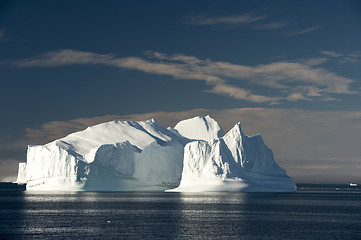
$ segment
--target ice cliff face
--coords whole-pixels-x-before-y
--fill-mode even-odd
[[[27,190],[75,190],[98,191],[147,191],[172,189],[178,186],[174,191],[218,191],[223,190],[239,191],[243,190],[278,191],[291,191],[295,189],[293,180],[275,163],[271,150],[264,144],[262,138],[258,135],[249,138],[243,134],[238,123],[229,133],[224,136],[223,131],[216,121],[208,116],[197,117],[179,122],[174,129],[161,127],[154,119],[142,122],[116,121],[105,123],[90,127],[83,131],[71,134],[66,137],[41,146],[28,146],[27,163],[19,164],[18,182],[27,182]]]
[[[179,184],[183,163],[183,152],[184,146],[189,140],[178,135],[162,127],[154,120],[142,122],[125,122],[115,121],[97,125],[80,132],[73,133],[62,139],[57,140],[43,146],[28,146],[26,170],[23,166],[19,170],[19,181],[27,181],[27,189],[36,189],[49,190],[53,189],[62,190],[140,190],[164,189],[158,185],[175,186]]]
[[[269,192],[295,191],[295,183],[286,173],[274,160],[272,151],[264,143],[261,136],[257,135],[249,137],[242,133],[240,123],[237,123],[224,137],[216,138],[210,141],[196,141],[188,143],[185,147],[184,152],[184,164],[180,186],[170,191],[184,191],[188,192],[211,191],[240,191]]]

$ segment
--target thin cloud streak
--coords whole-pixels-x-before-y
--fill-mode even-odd
[[[355,51],[349,54],[343,53],[334,52],[334,51],[323,50],[319,52],[321,53],[321,54],[332,58],[337,60],[339,64],[357,64],[361,63],[361,51]]]
[[[341,53],[339,53],[331,51],[323,50],[325,51],[321,51],[320,53],[327,56],[332,57],[340,57],[344,55]]]
[[[304,64],[312,66],[317,66],[322,64],[328,61],[330,59],[326,58],[309,58],[311,59],[306,59],[304,62]]]
[[[246,14],[237,15],[223,16],[214,17],[205,15],[196,15],[188,16],[184,22],[185,24],[192,25],[217,25],[221,24],[234,25],[238,25],[251,23],[265,19],[268,16],[264,15],[256,16],[252,14],[248,13],[244,13]]]
[[[309,33],[315,31],[319,29],[319,25],[316,25],[305,29],[299,30],[295,30],[287,33],[286,35],[301,35]]]
[[[163,53],[149,51],[145,53],[146,58],[136,57],[130,57],[118,58],[111,54],[101,54],[71,50],[68,49],[45,53],[39,56],[17,61],[14,64],[19,67],[58,67],[77,64],[97,64],[132,70],[140,71],[145,73],[170,76],[176,79],[196,80],[204,82],[211,87],[207,92],[219,94],[237,99],[244,100],[256,103],[267,103],[274,104],[280,101],[312,100],[304,96],[313,97],[329,97],[328,94],[354,94],[357,92],[350,90],[350,86],[355,80],[340,76],[323,68],[313,66],[309,64],[293,62],[276,62],[268,64],[249,66],[234,64],[227,62],[219,62],[208,59],[200,59],[194,56],[189,56],[181,54],[177,54],[169,56]],[[238,87],[237,84],[245,82],[254,86],[259,86],[274,89],[274,93],[279,96],[264,96],[254,93],[248,89]],[[313,94],[317,91],[317,95]]]
[[[295,101],[302,100],[311,101],[311,99],[305,97],[300,93],[293,93],[286,97],[287,100],[291,101]]]
[[[263,24],[259,24],[253,27],[256,29],[261,30],[271,30],[276,29],[283,28],[289,25],[290,24],[284,21],[273,21],[268,23]]]
[[[263,95],[256,95],[245,89],[236,87],[237,86],[233,86],[226,84],[218,84],[211,90],[207,91],[207,92],[224,95],[227,96],[237,99],[249,101],[256,103],[270,102],[274,104],[276,104],[280,99],[280,98],[261,96]]]
[[[108,55],[104,54],[91,53],[91,52],[78,51],[69,49],[60,50],[49,52],[42,55],[26,59],[20,60],[15,62],[15,65],[22,67],[59,67],[68,65],[81,64],[107,64],[111,62],[114,58],[114,56],[109,54]]]
[[[183,23],[188,25],[203,26],[219,26],[227,28],[231,28],[245,26],[255,30],[264,31],[272,30],[281,29],[288,27],[291,25],[298,25],[283,20],[273,21],[269,19],[270,15],[255,15],[251,13],[245,13],[238,15],[221,16],[199,15],[195,15],[187,16]],[[319,29],[319,25],[315,25],[305,29],[294,30],[296,29],[290,29],[285,35],[291,36],[294,35],[301,35],[309,33]]]

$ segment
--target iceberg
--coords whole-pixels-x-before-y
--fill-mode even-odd
[[[272,151],[264,143],[260,135],[248,137],[243,134],[239,123],[225,135],[222,129],[215,120],[210,117],[196,117],[179,122],[174,128],[164,128],[154,119],[143,121],[114,121],[96,125],[44,145],[34,146],[28,146],[26,163],[20,163],[17,182],[27,184],[27,190],[84,191],[184,191],[190,192],[209,191],[296,191],[294,182],[278,164],[274,161]]]
[[[144,122],[116,121],[105,123],[90,127],[83,131],[74,133],[65,137],[42,146],[28,146],[26,167],[22,162],[19,169],[18,182],[26,181],[28,190],[75,190],[98,191],[123,191],[146,190],[162,190],[179,184],[183,163],[183,152],[184,146],[189,140],[171,131],[160,126],[156,120],[152,119]]]
[[[237,123],[225,136],[214,139],[210,141],[194,141],[186,144],[184,151],[184,163],[181,181],[178,187],[168,191],[191,192],[216,191],[235,191],[258,192],[291,192],[296,190],[294,180],[287,175],[285,171],[275,162],[273,155],[272,150],[266,146],[260,134],[249,137],[243,134],[240,123]]]

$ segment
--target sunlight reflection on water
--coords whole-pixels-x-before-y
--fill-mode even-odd
[[[92,239],[101,239],[105,238],[116,239],[296,239],[301,237],[305,239],[361,239],[361,204],[359,191],[338,194],[327,191],[301,191],[297,193],[268,194],[260,193],[130,193],[90,192],[58,193],[41,193],[25,192],[1,193],[0,204],[0,239],[75,239],[79,238]]]

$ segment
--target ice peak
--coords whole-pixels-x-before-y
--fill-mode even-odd
[[[234,128],[235,128],[240,131],[241,131],[241,122],[239,122],[235,124]]]
[[[224,133],[222,129],[216,121],[208,115],[204,117],[203,116],[199,116],[181,121],[175,127],[175,128],[181,135],[190,139],[192,139],[210,141],[216,138],[223,137]]]
[[[240,136],[244,135],[241,128],[241,122],[237,122],[239,123],[235,124],[233,128],[229,130],[227,134],[226,133],[226,137],[234,136],[232,137]]]
[[[159,125],[158,121],[154,118],[150,119],[146,122],[154,123],[153,124]]]

